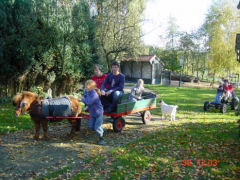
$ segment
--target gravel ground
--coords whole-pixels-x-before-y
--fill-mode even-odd
[[[154,115],[148,125],[144,125],[140,116],[135,114],[125,117],[126,121],[126,125],[124,129],[121,133],[114,133],[112,129],[112,125],[106,117],[103,127],[106,129],[104,134],[106,145],[100,146],[96,144],[97,140],[98,140],[95,133],[88,130],[87,125],[89,120],[82,120],[82,125],[80,130],[73,139],[69,139],[68,135],[70,132],[70,125],[66,120],[59,123],[50,123],[48,133],[50,140],[46,141],[42,140],[38,141],[33,140],[34,129],[28,130],[23,130],[3,135],[0,136],[0,179],[34,179],[48,175],[60,169],[67,168],[69,169],[60,174],[54,179],[63,179],[70,178],[84,167],[84,163],[86,159],[92,156],[103,153],[110,150],[115,147],[126,144],[136,139],[141,138],[144,134],[152,132],[168,124],[168,121],[160,121],[160,117]],[[131,87],[126,87],[125,91],[128,92]]]
[[[58,178],[68,178],[79,171],[84,167],[84,160],[94,155],[108,151],[115,147],[128,143],[143,136],[144,134],[152,132],[166,125],[168,121],[160,121],[160,117],[154,116],[148,125],[144,125],[139,117],[133,115],[125,117],[127,122],[124,130],[120,133],[114,133],[112,129],[112,124],[108,122],[104,122],[103,126],[106,130],[104,135],[105,137],[106,145],[100,146],[96,144],[97,140],[95,133],[88,130],[87,126],[88,120],[83,120],[80,132],[77,132],[75,139],[68,139],[68,134],[70,131],[70,124],[67,122],[63,122],[56,124],[50,124],[49,129],[49,133],[50,140],[46,141],[42,140],[38,141],[33,141],[33,130],[23,130],[1,136],[0,153],[0,179],[29,179],[48,175],[50,173],[65,167],[72,167],[67,173],[60,174]]]

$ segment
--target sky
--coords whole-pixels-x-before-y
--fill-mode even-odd
[[[162,36],[163,38],[166,34],[166,30],[168,25],[168,21],[170,16],[174,17],[176,19],[176,23],[179,27],[178,30],[181,31],[190,32],[199,28],[203,24],[205,16],[212,3],[212,0],[147,0],[146,8],[144,14],[144,20],[142,26],[142,30],[144,35],[142,39],[144,44],[162,47],[164,46],[164,39],[159,37]]]

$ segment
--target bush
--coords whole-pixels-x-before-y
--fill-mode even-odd
[[[9,97],[1,97],[0,100],[0,104],[3,103],[10,102],[11,100],[11,98]]]

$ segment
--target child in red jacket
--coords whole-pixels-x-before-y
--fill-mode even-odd
[[[229,99],[230,97],[231,99],[233,92],[233,85],[229,83],[229,81],[228,80],[224,80],[224,86],[223,84],[224,91]]]
[[[107,76],[107,74],[101,72],[101,66],[97,64],[95,64],[94,67],[94,74],[91,79],[96,82],[97,88],[98,88],[100,89],[102,84],[103,84],[104,81]],[[108,89],[108,86],[107,87]]]

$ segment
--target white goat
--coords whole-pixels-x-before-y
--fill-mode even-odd
[[[178,106],[176,105],[170,105],[166,104],[163,100],[160,100],[159,103],[160,107],[161,105],[162,115],[162,119],[163,119],[165,115],[169,115],[171,119],[171,122],[172,120],[175,121],[176,114]]]

